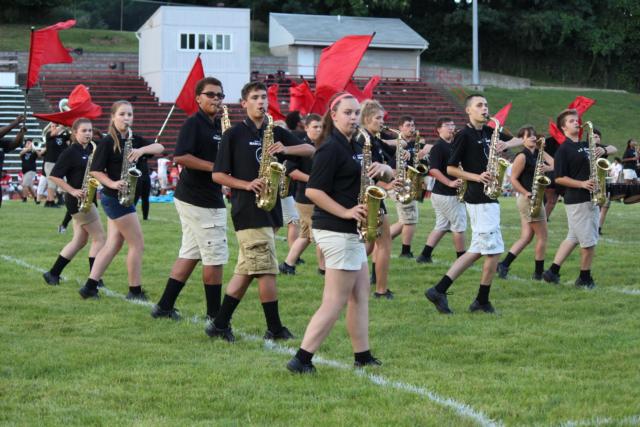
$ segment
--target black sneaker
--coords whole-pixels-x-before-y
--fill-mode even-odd
[[[532,280],[537,281],[542,281],[543,279],[543,273],[540,273],[534,272],[531,278]]]
[[[508,275],[509,269],[510,268],[506,266],[501,262],[500,261],[497,265],[497,269],[498,277],[502,279],[506,279]]]
[[[481,311],[485,313],[495,313],[495,309],[494,308],[490,302],[485,303],[487,304],[482,304],[476,299],[469,307],[469,311],[473,313],[474,312]]]
[[[311,363],[306,364],[302,363],[299,359],[294,356],[287,364],[287,368],[290,372],[302,374],[312,374],[316,372],[315,366]]]
[[[280,273],[287,275],[294,275],[296,274],[296,270],[295,266],[291,266],[286,263],[287,262],[283,262],[279,265],[279,269]]]
[[[440,293],[434,286],[425,291],[425,297],[432,303],[433,303],[436,308],[440,313],[445,314],[453,314],[448,305],[447,297],[445,293]]]
[[[542,277],[545,282],[550,283],[559,284],[560,280],[560,276],[561,275],[553,273],[551,270],[547,270],[543,272]]]
[[[375,299],[379,299],[384,298],[390,300],[394,298],[394,293],[388,289],[383,293],[374,292],[374,297]]]
[[[55,286],[59,285],[60,279],[61,278],[50,273],[50,271],[46,271],[48,272],[43,273],[43,277],[46,283],[50,285]]]
[[[104,283],[102,279],[101,278],[98,282],[98,288],[105,287]]]
[[[318,268],[317,271],[319,275],[324,276],[325,276],[325,270],[320,268]]]
[[[62,225],[59,225],[58,228],[58,233],[61,234],[66,233],[67,228]]]
[[[407,252],[409,253],[401,253],[399,256],[399,258],[413,259],[414,257],[413,253],[411,252]]]
[[[90,288],[85,285],[79,289],[79,293],[83,299],[94,298],[99,298],[99,292],[97,288],[95,289]]]
[[[295,338],[293,334],[285,327],[283,327],[281,331],[276,334],[274,334],[271,330],[267,329],[263,337],[263,339],[268,340],[286,340],[293,339]]]
[[[230,326],[226,328],[222,329],[216,327],[213,321],[210,321],[207,325],[205,329],[205,333],[211,338],[218,337],[230,343],[234,343],[236,339]]]
[[[156,318],[169,318],[173,320],[177,321],[181,319],[181,315],[180,315],[178,310],[174,308],[167,310],[162,309],[159,305],[154,305],[151,311],[151,317]]]
[[[433,261],[431,256],[425,256],[422,254],[416,258],[416,262],[420,264],[425,263],[431,264]]]
[[[590,290],[595,288],[596,286],[592,278],[586,281],[585,281],[578,277],[575,282],[574,285],[578,288]]]
[[[359,361],[355,361],[354,363],[354,367],[358,368],[362,368],[368,366],[382,366],[382,362],[378,359],[372,356],[370,359],[364,362]]]
[[[300,258],[297,259],[295,264],[298,265],[305,264],[305,263],[304,259]]]
[[[142,291],[139,293],[134,293],[130,291],[128,293],[126,297],[127,300],[134,301],[148,301],[148,299],[144,290],[140,290]]]

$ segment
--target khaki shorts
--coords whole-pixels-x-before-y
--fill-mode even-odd
[[[98,211],[94,204],[91,204],[91,207],[89,211],[85,213],[81,212],[76,212],[78,213],[72,215],[73,221],[80,226],[92,223],[92,222],[99,221],[99,216]]]
[[[306,204],[296,203],[297,210],[300,215],[300,230],[299,237],[308,239],[312,239],[312,233],[311,231],[312,221],[311,217],[313,212],[314,206],[313,204]]]
[[[325,259],[325,264],[326,268],[330,269],[354,271],[359,271],[367,260],[365,245],[359,239],[358,234],[346,233],[342,233],[331,231],[314,229],[313,233],[316,244],[320,247]]]
[[[236,232],[239,249],[238,261],[234,273],[244,275],[278,274],[278,268],[275,245],[275,236],[273,228],[269,227],[261,227],[263,228],[245,229]]]
[[[471,204],[467,203],[466,206],[469,215],[472,232],[472,238],[470,246],[467,252],[474,253],[478,253],[482,255],[492,255],[504,253],[504,245],[500,228],[500,208],[498,203]]]
[[[281,199],[282,210],[283,214],[283,224],[287,225],[291,223],[297,224],[299,220],[299,216],[293,196],[290,196],[285,198]]]
[[[174,198],[174,203],[180,218],[182,229],[182,241],[178,256],[183,259],[202,260],[202,264],[209,266],[227,264],[229,255],[226,233],[227,229],[227,216],[225,208],[216,209],[199,207],[186,203]]]
[[[566,240],[578,242],[581,248],[588,248],[596,245],[599,238],[598,225],[599,227],[599,208],[595,206],[590,201],[584,203],[565,205],[568,225],[568,232]]]
[[[405,204],[399,203],[401,202],[396,202],[396,208],[399,222],[404,225],[414,225],[418,223],[419,214],[418,207],[418,202],[414,200],[409,203]]]
[[[37,173],[34,171],[29,171],[25,173],[24,172],[22,183],[23,187],[27,187],[30,188],[33,186],[33,182]]]
[[[53,162],[45,162],[44,167],[45,172],[47,179],[48,189],[50,189],[55,192],[58,188],[58,186],[49,178],[50,174],[56,164]]]
[[[517,195],[517,205],[521,218],[528,222],[538,222],[547,220],[546,219],[545,207],[542,203],[539,214],[532,218],[530,214],[530,200],[522,195]]]
[[[464,204],[458,201],[457,196],[449,196],[431,193],[431,202],[436,215],[436,220],[434,230],[441,231],[464,232],[467,227],[467,216]]]

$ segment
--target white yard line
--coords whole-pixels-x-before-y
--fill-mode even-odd
[[[475,421],[478,425],[490,427],[504,425],[501,421],[494,421],[481,411],[477,410],[466,404],[451,398],[441,396],[425,388],[399,381],[390,380],[380,375],[370,373],[362,369],[355,369],[350,365],[337,361],[317,356],[313,358],[316,364],[327,366],[342,370],[350,371],[368,380],[372,383],[384,388],[391,388],[424,397],[438,405],[451,409],[460,416]],[[249,341],[259,342],[264,341],[264,348],[273,352],[294,356],[297,350],[269,340],[265,341],[259,336],[238,332],[241,337]],[[153,306],[152,302],[133,301],[127,300],[124,295],[102,286],[99,291],[110,297],[121,299],[126,302],[144,306]],[[42,273],[46,271],[21,259],[2,254],[1,258],[6,261]],[[188,319],[191,323],[204,324],[204,320],[194,316]],[[69,279],[61,277],[64,281],[69,281]],[[80,281],[76,279],[77,283],[81,285]]]
[[[583,420],[572,420],[564,422],[559,425],[561,427],[571,427],[594,426],[612,425],[625,426],[636,426],[640,425],[640,414],[631,416],[619,419],[607,417],[596,417],[591,419]]]

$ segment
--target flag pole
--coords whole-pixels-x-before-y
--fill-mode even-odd
[[[171,108],[167,116],[164,121],[156,138],[155,139],[154,143],[158,143],[158,141],[162,134],[173,112],[175,108],[175,103],[174,103]]]
[[[25,84],[24,110],[23,115],[24,119],[23,120],[23,126],[26,127],[27,105],[27,98],[29,91],[29,80],[31,64],[31,58],[33,50],[33,34],[35,30],[35,26],[31,26],[30,43],[29,57],[27,77]]]

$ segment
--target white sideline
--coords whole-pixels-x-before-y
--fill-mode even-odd
[[[620,425],[636,426],[640,425],[640,415],[635,415],[619,419],[607,417],[596,417],[591,419],[583,420],[572,420],[564,422],[559,425],[561,427],[569,427],[592,426],[613,425],[611,424]]]
[[[446,398],[424,388],[403,382],[391,380],[379,375],[369,373],[362,369],[355,369],[351,366],[342,362],[315,356],[313,361],[320,365],[324,365],[343,370],[351,371],[377,385],[415,394],[424,397],[437,404],[451,409],[462,417],[471,419],[481,426],[491,427],[504,425],[501,421],[494,421],[482,412],[464,403],[459,402],[451,398]],[[249,341],[264,341],[264,348],[282,354],[295,355],[296,350],[269,340],[265,341],[259,336],[239,332],[240,336]],[[28,263],[21,259],[3,254],[0,257],[4,260],[32,270],[43,273],[48,271]],[[151,302],[134,301],[126,300],[125,296],[102,286],[99,290],[108,296],[118,298],[137,305],[154,306]],[[188,319],[193,323],[203,323],[197,316]],[[69,279],[61,275],[62,280],[69,281]],[[81,283],[76,279],[76,283]]]

